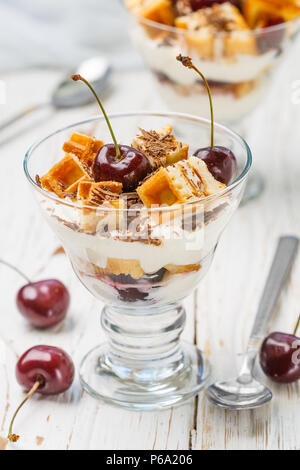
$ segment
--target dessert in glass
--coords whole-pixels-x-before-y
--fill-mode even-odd
[[[235,123],[248,114],[261,102],[269,87],[271,74],[293,42],[300,29],[300,6],[297,0],[205,0],[123,0],[131,13],[130,32],[134,43],[140,51],[153,74],[162,97],[172,111],[184,112],[207,117],[206,94],[202,82],[180,67],[173,59],[180,52],[193,58],[195,64],[205,75],[209,83],[214,99],[215,116],[218,121]]]
[[[109,119],[103,109],[104,118],[95,118],[71,125],[52,134],[31,147],[25,157],[24,168],[41,208],[49,223],[60,239],[80,281],[95,297],[105,302],[101,317],[102,326],[107,335],[107,343],[97,346],[87,353],[81,364],[80,377],[83,388],[94,397],[128,408],[144,410],[165,408],[178,404],[194,396],[206,385],[210,375],[210,365],[196,345],[181,343],[180,338],[187,317],[181,302],[197,285],[209,269],[221,234],[240,203],[251,162],[251,153],[245,141],[226,127],[211,123],[205,119],[177,113],[151,113],[143,112],[113,115]],[[208,147],[210,131],[212,147]],[[118,143],[112,129],[117,133]]]

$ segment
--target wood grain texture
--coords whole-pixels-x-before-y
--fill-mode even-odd
[[[211,359],[214,377],[223,378],[236,374],[252,324],[259,298],[275,247],[277,237],[284,233],[300,234],[300,170],[299,139],[300,105],[291,104],[292,83],[300,78],[300,65],[291,54],[277,76],[271,91],[264,104],[244,125],[244,130],[253,152],[255,167],[265,175],[267,186],[264,195],[237,212],[221,239],[211,270],[195,294],[186,300],[188,319],[184,337],[190,342],[196,341]],[[198,398],[180,407],[162,412],[131,412],[112,407],[94,400],[82,392],[77,380],[71,390],[62,396],[54,398],[36,397],[28,403],[16,421],[16,431],[23,436],[14,448],[31,449],[300,449],[299,385],[281,386],[270,385],[274,393],[274,399],[270,405],[259,410],[248,412],[229,412],[216,409],[206,401],[203,392]],[[60,243],[44,222],[23,175],[22,163],[25,151],[35,140],[55,129],[99,112],[95,105],[82,109],[55,113],[50,109],[16,126],[17,137],[8,143],[2,142],[11,135],[11,130],[0,136],[1,181],[0,190],[1,211],[0,256],[15,264],[33,279],[57,277],[69,286],[72,296],[72,305],[66,323],[46,332],[34,330],[20,317],[15,305],[15,295],[23,280],[17,274],[0,265],[0,385],[0,437],[4,439],[12,412],[24,394],[15,381],[14,369],[17,358],[27,348],[39,343],[56,345],[64,348],[72,355],[77,367],[85,352],[104,338],[99,322],[100,306],[78,282],[64,254],[52,255]],[[1,77],[7,84],[7,105],[0,105],[0,118],[8,117],[23,106],[45,100],[62,73],[57,71],[29,70],[15,74],[7,74]],[[105,98],[106,109],[111,112],[145,109],[164,109],[156,95],[150,78],[145,71],[134,71],[120,77],[113,76],[111,91]],[[289,282],[279,302],[272,324],[272,329],[292,330],[299,312],[300,298],[300,261],[297,261]]]

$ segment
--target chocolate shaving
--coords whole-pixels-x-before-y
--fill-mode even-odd
[[[137,136],[137,140],[135,146],[137,150],[141,152],[152,162],[155,169],[162,165],[161,159],[165,158],[168,153],[176,150],[180,144],[175,140],[171,130],[165,135],[161,136],[154,130],[147,131],[141,128],[140,127],[141,134]]]
[[[103,188],[94,188],[92,191],[92,196],[90,201],[91,203],[96,205],[100,205],[105,201],[109,201],[117,199],[119,195],[118,193],[115,193],[105,187],[101,187]]]
[[[40,187],[42,187],[41,180],[40,181],[40,176],[37,174],[36,173],[35,180],[36,184]]]

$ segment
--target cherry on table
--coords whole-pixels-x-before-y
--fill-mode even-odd
[[[300,380],[300,339],[295,335],[300,322],[300,315],[295,329],[294,334],[290,334],[279,332],[272,332],[264,341],[260,350],[260,364],[265,374],[272,380],[279,383],[291,383]]]
[[[146,156],[132,147],[124,145],[119,145],[118,147],[120,151],[121,158],[117,158],[114,144],[107,144],[102,147],[95,159],[93,167],[93,175],[96,182],[103,181],[107,181],[111,180],[121,182],[123,185],[123,190],[127,192],[133,191],[138,185],[140,181],[144,179],[151,170],[151,166]]]
[[[20,312],[31,324],[38,328],[47,328],[55,325],[61,322],[66,316],[70,302],[70,296],[67,289],[63,283],[55,279],[51,279],[28,283],[19,290],[17,296],[17,305]]]
[[[18,309],[23,316],[35,327],[44,329],[55,325],[61,322],[66,316],[70,301],[70,296],[67,288],[63,283],[55,279],[42,280],[37,282],[31,282],[29,278],[15,266],[1,259],[0,258],[0,263],[5,265],[12,269],[22,276],[28,282],[18,291],[16,301]]]
[[[19,439],[18,435],[13,434],[12,430],[15,419],[19,411],[34,393],[38,393],[44,395],[55,395],[63,393],[70,388],[73,382],[75,370],[72,360],[66,352],[53,346],[39,345],[31,348],[23,354],[17,363],[16,368],[16,377],[19,384],[29,391],[24,399],[14,414],[10,425],[8,438],[11,442],[15,442]]]
[[[193,154],[205,162],[210,172],[211,172],[215,179],[226,185],[230,183],[237,171],[237,163],[236,158],[232,151],[228,148],[221,146],[216,146],[212,147],[208,147],[199,149]]]

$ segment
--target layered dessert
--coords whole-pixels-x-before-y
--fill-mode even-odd
[[[174,110],[205,116],[207,107],[205,89],[201,81],[196,79],[174,62],[174,58],[180,52],[192,56],[195,64],[206,76],[214,97],[214,106],[217,119],[227,121],[235,121],[252,110],[261,100],[265,92],[270,72],[278,62],[286,48],[299,29],[300,4],[295,0],[234,0],[230,1],[218,0],[125,0],[125,4],[134,15],[130,31],[135,44],[142,53],[146,61],[156,78],[162,96]]]
[[[219,237],[238,202],[226,192],[226,185],[214,177],[205,161],[190,152],[188,143],[179,141],[174,134],[172,125],[157,129],[138,129],[128,145],[119,145],[122,157],[109,160],[109,153],[113,151],[113,144],[106,144],[100,139],[77,133],[73,133],[63,146],[63,156],[45,175],[36,175],[36,181],[51,197],[42,197],[41,202],[55,231],[60,237],[78,276],[94,295],[119,304],[152,305],[180,299],[195,286],[208,269]],[[235,178],[236,166],[230,177],[230,182]]]

